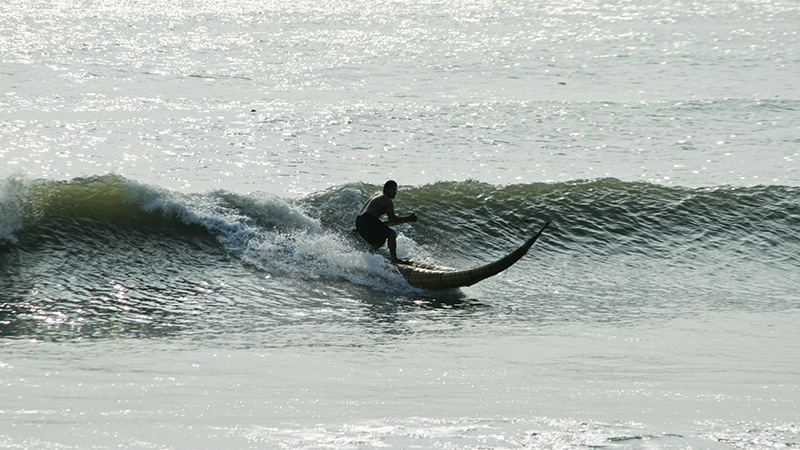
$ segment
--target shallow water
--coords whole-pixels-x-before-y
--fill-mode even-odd
[[[800,276],[800,227],[798,6],[791,2],[495,2],[283,2],[253,1],[108,2],[12,1],[0,5],[0,396],[0,446],[7,448],[449,448],[570,448],[765,449],[798,447]],[[430,292],[411,288],[386,262],[350,233],[357,209],[388,177],[399,180],[398,213],[417,212],[420,222],[399,226],[399,254],[459,268],[481,264],[514,249],[547,220],[552,223],[526,257],[502,274],[460,291]]]

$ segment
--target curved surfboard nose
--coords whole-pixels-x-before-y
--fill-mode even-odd
[[[510,267],[525,255],[549,224],[547,221],[538,232],[521,246],[500,259],[484,265],[466,269],[456,269],[412,261],[394,264],[411,286],[423,289],[434,290],[448,289],[469,286],[499,273]]]

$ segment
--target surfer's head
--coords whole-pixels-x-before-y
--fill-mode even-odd
[[[398,185],[397,184],[394,180],[388,180],[384,185],[383,189],[383,193],[390,197],[390,198],[394,198],[396,194]]]

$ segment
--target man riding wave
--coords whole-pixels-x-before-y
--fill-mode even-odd
[[[418,219],[415,213],[405,216],[399,216],[395,215],[393,200],[397,193],[398,186],[395,181],[390,180],[385,183],[382,191],[371,196],[362,208],[356,219],[356,228],[360,235],[372,246],[371,250],[376,251],[387,241],[392,263],[399,263],[406,262],[397,258],[396,247],[396,232],[388,226],[417,221]],[[380,219],[386,213],[389,222],[384,223]]]

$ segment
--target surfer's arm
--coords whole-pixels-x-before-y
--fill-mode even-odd
[[[417,216],[413,213],[409,215],[405,216],[398,216],[395,214],[393,201],[392,203],[391,199],[386,206],[386,212],[388,220],[383,223],[389,226],[396,225],[409,222],[414,222],[418,220]]]
[[[407,216],[398,216],[390,217],[389,220],[383,222],[388,226],[391,226],[409,222],[417,222],[418,218],[415,213],[413,213]]]

